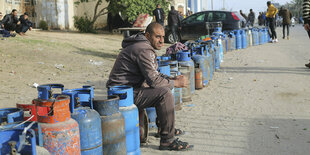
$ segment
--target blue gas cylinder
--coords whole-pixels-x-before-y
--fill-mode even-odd
[[[176,71],[177,73],[178,69],[178,61],[174,60],[170,61],[170,65],[169,63],[170,67],[170,71]]]
[[[168,65],[164,65],[166,66],[159,66],[158,68],[160,73],[164,74],[168,76],[170,76],[170,66]]]
[[[195,64],[196,68],[197,68],[197,67],[201,69],[203,73],[203,85],[206,86],[208,85],[209,77],[209,62],[207,57],[205,53],[205,47],[203,46],[197,46],[195,50],[197,53],[196,55],[192,57],[193,60]]]
[[[246,33],[244,29],[240,30],[240,31],[242,39],[242,49],[248,48],[247,47],[247,37]]]
[[[255,28],[253,28],[251,29],[252,35],[252,44],[253,46],[257,46],[257,45],[256,42],[257,44],[256,40],[257,36],[256,38],[257,33],[255,32],[257,32]]]
[[[240,31],[241,30],[234,30],[234,32],[236,39],[236,47],[237,51],[239,49],[241,49],[242,43],[242,37]]]
[[[23,121],[24,117],[24,113],[21,109],[15,108],[3,108],[5,109],[0,109],[0,125],[4,125],[11,124],[17,122]]]
[[[88,107],[79,107],[73,110],[75,111],[71,114],[72,118],[78,122],[79,126],[80,136],[81,154],[84,155],[94,155],[96,154],[101,155],[103,152],[102,143],[102,139],[101,124],[100,115],[95,110],[91,109]]]
[[[68,89],[63,91],[62,94],[70,96],[70,106],[71,118],[78,122],[79,126],[81,153],[82,155],[97,154],[102,154],[103,150],[102,149],[102,137],[100,121],[100,115],[94,110],[93,109],[93,101],[94,95],[92,86],[83,86],[83,88],[73,89]]]
[[[229,38],[231,42],[231,48],[230,46],[231,51],[235,50],[236,48],[236,37],[233,31],[232,30],[229,34]]]
[[[139,125],[139,114],[138,109],[134,103],[133,96],[133,88],[128,86],[113,86],[109,88],[108,93],[109,96],[116,95],[120,97],[119,105],[119,109],[120,111],[123,115],[125,119],[125,124],[126,142],[127,154],[139,155],[141,154],[140,147]]]
[[[214,32],[212,37],[211,37],[214,41],[215,39],[215,45],[219,47],[219,59],[220,63],[223,62],[223,54],[224,48],[223,44],[224,42],[223,40],[224,34],[220,32]]]
[[[43,100],[47,100],[51,98],[55,98],[55,97],[60,94],[53,93],[53,90],[56,89],[60,89],[62,92],[64,89],[64,85],[62,84],[47,84],[45,85],[41,85],[37,87],[38,93],[38,98]]]
[[[209,84],[211,80],[212,80],[215,69],[214,59],[215,57],[214,45],[214,41],[212,40],[208,40],[210,41],[205,42],[205,46],[207,59],[209,63],[209,77],[208,75],[209,79],[208,79],[209,81],[208,82]]]
[[[265,39],[265,43],[268,43],[269,41],[268,35],[269,37],[268,33],[268,29],[267,28],[263,28],[264,30],[265,35],[264,33]]]
[[[24,129],[20,128],[14,128],[16,129],[0,130],[0,154],[4,155],[11,154],[20,154],[35,155],[37,154],[36,147],[36,136],[34,130],[30,129],[26,129],[26,132],[24,132]]]
[[[259,34],[259,29],[257,27],[256,32],[256,45],[259,45],[260,42],[259,41],[260,37]]]
[[[188,68],[190,72],[190,82],[191,90],[191,94],[194,94],[195,90],[195,78],[194,63],[190,56],[190,52],[188,51],[181,51],[177,53],[176,56],[179,63],[179,67],[188,67]]]
[[[220,60],[221,62],[220,57],[220,53],[221,49],[220,45],[217,40],[218,40],[217,37],[213,36],[212,39],[215,40],[214,53],[214,64],[215,70],[219,69],[220,67],[220,62],[221,64]]]
[[[264,38],[263,29],[258,29],[259,37],[259,45],[265,44],[264,43]]]
[[[177,111],[182,109],[182,102],[183,104],[182,97],[182,88],[176,88],[175,86],[174,90],[174,94],[173,92],[174,97],[175,109]],[[173,77],[177,77],[175,76],[181,75],[181,73],[177,71],[171,71],[171,76]]]
[[[103,100],[95,100],[94,103],[94,109],[99,113],[101,117],[102,137],[103,149],[103,153],[104,155],[108,155],[112,154],[115,155],[119,155],[126,154],[127,152],[126,145],[125,124],[125,119],[123,115],[119,110],[119,97],[117,96],[109,96],[109,99]]]

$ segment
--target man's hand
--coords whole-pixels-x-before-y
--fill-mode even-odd
[[[1,27],[4,28],[4,24],[1,24]]]
[[[29,30],[32,31],[32,27],[30,27]]]
[[[174,81],[174,86],[177,88],[187,87],[187,82],[188,82],[186,77],[182,75],[180,75],[176,77]]]
[[[22,23],[19,21],[18,20],[17,25],[20,25]]]
[[[304,24],[304,28],[306,31],[310,31],[310,27],[309,24]]]

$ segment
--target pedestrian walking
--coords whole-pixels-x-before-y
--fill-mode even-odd
[[[163,26],[164,26],[165,15],[164,11],[161,7],[160,4],[157,4],[156,8],[157,7],[153,12],[153,15],[155,19],[155,21],[159,23]]]
[[[180,29],[181,23],[179,15],[179,13],[175,10],[174,6],[171,6],[171,9],[168,15],[168,25],[172,33],[173,37],[175,43],[177,43],[178,40],[177,37],[178,30]]]
[[[310,39],[310,0],[304,0],[303,3],[303,16],[304,24],[304,28],[307,32]],[[310,63],[304,65],[309,68],[310,68]]]
[[[281,7],[280,11],[279,12],[279,16],[283,17],[282,18],[283,34],[283,39],[285,39],[285,27],[287,30],[287,38],[289,41],[289,28],[291,23],[292,15],[290,11],[288,9]]]
[[[267,20],[271,33],[271,39],[273,39],[269,42],[273,43],[277,43],[278,42],[277,35],[275,29],[275,19],[277,12],[278,14],[278,10],[273,4],[272,5],[270,1],[267,2],[268,9],[266,14],[266,18],[268,18]]]

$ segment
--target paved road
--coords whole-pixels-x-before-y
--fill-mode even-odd
[[[186,104],[182,111],[177,111],[177,127],[187,130],[187,134],[179,138],[194,144],[195,148],[191,151],[183,152],[161,152],[157,150],[159,144],[159,140],[151,136],[149,145],[142,148],[143,154],[215,154],[221,155],[226,154],[289,155],[300,155],[309,154],[310,149],[310,70],[303,66],[310,58],[310,41],[302,27],[299,25],[291,30],[291,40],[283,40],[280,28],[277,29],[280,43],[274,44],[267,44],[248,48],[244,50],[231,52],[225,55],[224,61],[221,71],[216,73],[215,79],[212,81],[210,86],[201,91],[197,91],[192,102]]]

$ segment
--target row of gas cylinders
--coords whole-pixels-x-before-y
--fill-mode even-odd
[[[183,102],[187,102],[191,101],[191,97],[194,93],[196,89],[201,89],[209,85],[214,76],[214,72],[218,69],[220,69],[220,66],[223,61],[224,54],[227,52],[243,48],[242,49],[252,46],[261,45],[267,43],[270,38],[268,34],[267,28],[259,28],[243,29],[231,31],[221,32],[221,27],[216,28],[211,37],[207,36],[203,36],[195,42],[188,42],[185,44],[189,50],[182,50],[177,52],[176,54],[159,56],[157,59],[159,66],[159,72],[168,76],[174,77],[179,75],[183,75],[187,78],[188,84],[186,88],[175,88],[171,91],[174,96],[175,111],[182,109]],[[156,113],[155,108],[147,108],[146,110],[147,112],[150,124],[149,123],[150,128],[157,128],[156,123]]]
[[[137,155],[141,154],[140,149],[140,142],[146,142],[148,134],[148,119],[145,110],[139,112],[137,108],[133,103],[133,88],[125,86],[110,87],[108,90],[108,99],[94,99],[93,87],[89,86],[84,86],[78,89],[64,89],[63,84],[49,84],[47,85],[42,85],[38,87],[38,98],[34,99],[31,104],[17,104],[17,108],[10,108],[0,109],[0,155],[15,154],[59,154],[59,155],[68,154],[100,155],[104,154],[109,155],[113,154],[118,155],[128,154]],[[56,89],[60,89],[58,94],[54,93]]]

